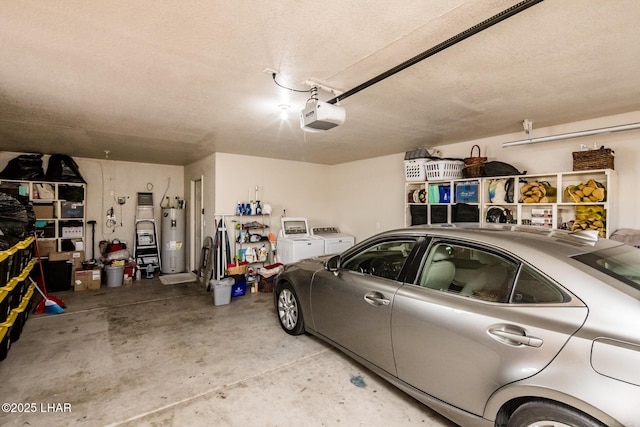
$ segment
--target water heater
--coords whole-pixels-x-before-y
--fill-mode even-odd
[[[161,231],[161,272],[165,274],[184,272],[185,268],[185,209],[167,208],[162,208]]]

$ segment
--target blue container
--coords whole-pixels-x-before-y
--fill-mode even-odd
[[[455,203],[478,203],[478,192],[479,184],[475,183],[470,183],[468,184],[460,184],[456,185],[455,192]]]
[[[246,281],[240,281],[235,283],[232,287],[231,292],[231,297],[240,297],[245,295],[246,293]]]
[[[440,203],[450,203],[450,187],[448,186],[441,186],[439,187],[440,199]]]

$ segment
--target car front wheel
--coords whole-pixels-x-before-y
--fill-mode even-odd
[[[304,331],[304,325],[303,318],[298,299],[293,289],[289,283],[284,283],[279,288],[277,296],[277,311],[280,324],[284,331],[291,335],[301,335]]]
[[[584,414],[567,407],[552,402],[534,401],[523,404],[516,409],[508,421],[507,427],[569,427],[573,426],[596,427],[604,427],[604,425]]]

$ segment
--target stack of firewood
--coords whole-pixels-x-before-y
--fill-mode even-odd
[[[606,213],[604,207],[600,206],[594,206],[592,205],[588,206],[576,206],[576,218],[571,227],[571,231],[588,230],[597,230],[600,237],[606,237]]]
[[[520,191],[521,195],[520,200],[521,203],[555,203],[557,199],[557,189],[553,187],[547,182],[541,182],[533,181],[533,182],[525,184],[521,187]]]
[[[606,237],[606,213],[603,206],[595,205],[588,206],[585,205],[581,206],[576,206],[576,213],[575,220],[571,226],[571,231],[588,230],[597,230],[600,237]],[[583,204],[604,202],[606,199],[606,191],[604,185],[592,179],[578,185],[570,185],[565,188],[564,193],[565,200],[569,202]]]
[[[578,185],[570,185],[565,188],[564,195],[567,201],[575,203],[592,203],[603,202],[606,198],[606,192],[603,184],[602,184],[592,179]]]

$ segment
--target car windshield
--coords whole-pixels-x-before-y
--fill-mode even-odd
[[[640,250],[631,246],[626,245],[622,245],[607,249],[579,255],[573,258],[577,260],[639,290],[640,290]]]

